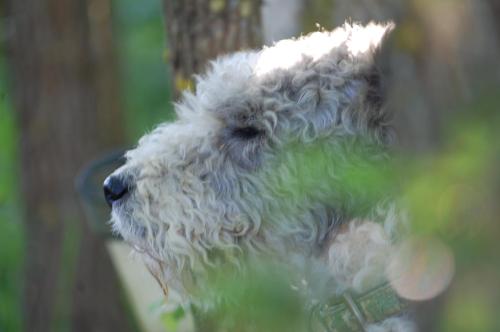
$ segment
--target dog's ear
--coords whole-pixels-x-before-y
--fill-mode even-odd
[[[346,38],[345,43],[349,55],[354,59],[359,61],[363,60],[368,63],[374,61],[374,57],[379,54],[386,39],[394,29],[396,25],[392,22],[384,23],[374,23],[372,22],[365,26],[354,24],[350,24],[346,23],[341,29],[343,29],[345,38]]]
[[[386,98],[386,84],[389,73],[388,67],[389,47],[383,46],[388,42],[387,38],[394,27],[394,23],[378,24],[372,23],[364,27],[360,26],[349,26],[350,36],[346,43],[347,51],[344,67],[345,73],[345,84],[339,90],[348,108],[352,122],[362,126],[361,130],[373,133],[383,142],[390,142],[392,138],[392,132],[388,126],[388,115],[384,106]]]
[[[360,97],[365,104],[378,110],[382,104],[384,97],[384,83],[382,79],[387,73],[386,66],[388,55],[387,48],[382,45],[386,43],[387,37],[394,28],[393,22],[380,24],[371,23],[366,26],[352,25],[347,24],[343,27],[347,32],[347,37],[345,45],[346,51],[345,57],[343,63],[341,62],[341,69],[347,74],[345,76],[347,83],[344,90],[346,97],[355,103]]]
[[[346,132],[353,133],[365,132],[383,121],[384,114],[380,112],[384,99],[383,84],[378,63],[382,53],[382,44],[394,27],[392,23],[377,24],[371,23],[365,26],[347,23],[331,32],[321,31],[296,39],[283,40],[261,52],[256,63],[255,71],[256,77],[261,78],[266,92],[271,95],[277,92],[282,94],[287,99],[295,102],[300,118],[307,120],[311,126],[311,138],[317,133],[331,130],[335,127],[342,127]]]
[[[330,34],[342,39],[338,48],[318,59],[315,72],[319,72],[319,79],[311,85],[317,84],[317,93],[315,94],[308,91],[311,101],[316,103],[315,111],[309,113],[309,119],[317,129],[321,130],[319,123],[327,130],[335,127],[352,134],[367,134],[375,137],[380,143],[387,143],[391,142],[393,135],[388,123],[389,115],[384,107],[386,96],[387,60],[389,56],[387,48],[383,47],[389,34],[394,28],[394,23],[377,24],[371,23],[366,26],[347,24]]]
[[[329,62],[337,62],[341,59],[347,57],[357,61],[359,65],[370,62],[379,49],[387,35],[395,28],[393,22],[385,23],[372,23],[365,26],[357,24],[346,23],[342,26],[332,31],[320,31],[295,39],[288,39],[282,40],[269,47],[266,47],[259,53],[255,63],[254,73],[259,77],[270,75],[276,75],[276,71],[284,70],[297,71],[306,70],[312,66],[326,64],[327,67]]]

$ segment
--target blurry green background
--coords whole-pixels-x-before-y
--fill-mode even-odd
[[[17,133],[15,129],[12,109],[6,87],[6,76],[5,59],[2,51],[0,62],[0,152],[0,277],[0,330],[13,331],[20,330],[21,322],[21,314],[20,305],[21,297],[20,293],[22,277],[21,272],[23,253],[23,235],[19,209],[18,172],[16,158],[16,143]]]
[[[286,37],[300,32],[315,31],[317,21],[327,29],[339,25],[347,16],[359,21],[395,19],[398,26],[391,44],[395,51],[386,65],[392,68],[394,78],[389,84],[390,107],[395,111],[395,122],[399,132],[397,172],[402,181],[404,198],[415,221],[414,228],[417,233],[440,238],[454,253],[456,268],[455,278],[450,289],[441,300],[443,309],[435,328],[439,331],[500,331],[498,312],[500,305],[500,219],[500,96],[499,92],[500,62],[500,7],[495,0],[480,2],[455,0],[391,2],[303,0],[284,2],[276,1],[279,15],[267,14],[288,29],[274,29],[264,26],[264,39],[268,42],[276,36]],[[113,2],[112,15],[117,58],[120,94],[125,118],[124,125],[128,146],[133,146],[139,137],[160,122],[173,119],[168,62],[162,4],[160,0],[122,0]],[[22,330],[21,292],[25,249],[19,181],[18,144],[21,133],[17,132],[9,85],[6,55],[2,36],[0,54],[0,332]],[[2,15],[0,23],[4,29],[10,18]],[[59,331],[64,331],[68,325],[56,322]],[[210,1],[216,9],[225,1]],[[264,16],[264,25],[271,21]]]
[[[159,0],[136,1],[132,0],[121,0],[114,2],[113,17],[116,41],[119,69],[119,80],[121,84],[125,117],[126,139],[131,147],[145,133],[161,122],[172,119],[173,115],[171,103],[167,64],[163,55],[165,51],[165,30],[163,25],[161,4]],[[19,171],[17,158],[18,136],[8,86],[5,49],[0,49],[0,331],[20,331],[22,327],[21,295],[24,246],[23,227],[20,210],[22,206],[19,195],[18,182]]]

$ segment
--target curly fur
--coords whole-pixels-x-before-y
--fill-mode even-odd
[[[383,193],[374,200],[366,197],[363,185],[345,186],[341,177],[353,164],[369,165],[387,160],[386,146],[393,137],[382,104],[383,94],[374,59],[381,41],[393,25],[372,24],[364,26],[347,24],[331,32],[318,32],[296,39],[282,41],[260,51],[245,51],[221,57],[212,62],[207,74],[197,77],[196,92],[186,92],[176,107],[178,118],[175,122],[163,124],[141,139],[137,147],[127,153],[127,164],[113,173],[127,180],[132,186],[128,198],[113,205],[112,221],[114,229],[140,253],[159,277],[189,299],[194,290],[204,286],[204,276],[213,268],[229,262],[237,266],[244,257],[264,255],[301,269],[316,264],[318,273],[329,281],[328,294],[337,294],[349,288],[361,292],[385,279],[384,268],[398,234],[398,212]],[[411,331],[414,325],[400,316],[371,327],[370,331]],[[310,158],[311,150],[322,157],[323,162],[303,163]],[[312,286],[312,293],[325,295],[325,289]]]

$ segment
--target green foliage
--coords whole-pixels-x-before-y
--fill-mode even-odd
[[[460,290],[461,294],[453,294],[445,311],[441,326],[442,331],[464,332],[473,331],[483,332],[492,331],[498,331],[499,326],[497,317],[498,313],[496,308],[498,308],[498,303],[491,301],[491,295],[488,295],[489,290],[483,285],[478,285],[474,282],[468,287]]]
[[[151,130],[158,123],[172,119],[173,115],[171,104],[169,72],[165,59],[166,49],[165,44],[166,39],[162,22],[162,5],[160,0],[148,0],[144,1],[124,0],[115,2],[113,12],[116,29],[115,37],[117,42],[118,56],[120,68],[122,95],[124,102],[128,137],[133,144],[147,131]]]
[[[339,137],[334,146],[331,140],[320,140],[307,144],[300,143],[287,146],[271,168],[272,170],[265,182],[271,184],[276,192],[284,194],[290,200],[301,206],[301,202],[315,201],[322,202],[350,215],[361,215],[369,211],[380,198],[393,190],[394,182],[387,156],[377,145],[361,139],[345,138]]]
[[[175,332],[179,328],[179,324],[181,320],[185,317],[185,311],[181,308],[183,307],[179,307],[171,313],[165,314],[164,313],[161,317],[163,325],[167,330],[168,331]]]
[[[18,183],[16,155],[17,137],[14,122],[14,117],[6,85],[5,61],[3,56],[0,52],[0,331],[21,331],[22,320],[20,307],[23,253],[24,240],[22,226],[20,220],[18,204]]]
[[[297,291],[293,290],[290,284],[291,276],[289,272],[276,264],[269,262],[261,262],[261,265],[245,265],[244,273],[234,273],[231,269],[218,271],[211,277],[213,281],[211,285],[211,289],[200,295],[201,298],[213,303],[215,295],[218,300],[216,306],[210,313],[211,317],[217,324],[221,331],[253,331],[257,332],[264,331],[281,332],[304,331],[306,322],[306,310],[304,306],[305,301],[300,297]]]

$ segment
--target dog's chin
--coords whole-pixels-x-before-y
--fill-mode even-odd
[[[131,243],[135,243],[145,238],[147,234],[147,229],[139,223],[128,216],[124,213],[122,209],[117,208],[113,208],[112,215],[111,224],[113,233],[122,237],[126,241]]]

